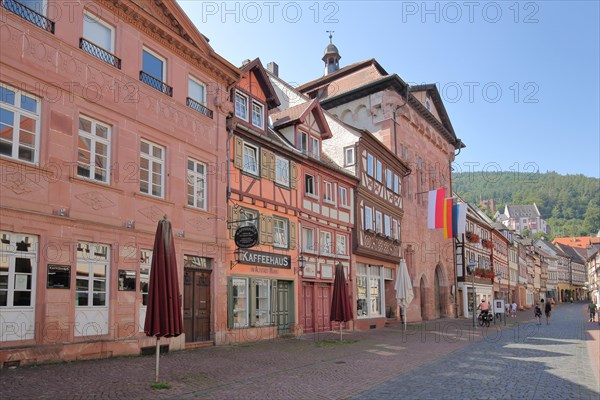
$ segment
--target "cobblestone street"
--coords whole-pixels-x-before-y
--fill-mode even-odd
[[[304,336],[300,339],[285,339],[241,345],[204,348],[171,353],[161,357],[161,381],[172,384],[171,389],[157,390],[150,387],[154,377],[154,356],[119,358],[0,370],[0,398],[7,399],[76,399],[80,398],[93,399],[205,398],[210,399],[375,399],[398,398],[431,399],[452,398],[475,399],[547,399],[552,398],[597,399],[600,389],[592,362],[600,356],[599,325],[586,322],[582,304],[569,304],[556,307],[551,325],[535,326],[531,311],[520,312],[518,317],[488,328],[472,328],[470,320],[447,319],[420,324],[410,324],[405,334],[399,324],[376,330],[343,334],[343,344],[335,342],[340,337],[335,333]]]

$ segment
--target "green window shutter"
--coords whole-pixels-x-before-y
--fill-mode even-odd
[[[290,250],[291,249],[295,249],[296,247],[296,226],[295,222],[289,222],[289,227],[288,231],[289,235],[289,241],[288,241]]]
[[[228,224],[230,231],[230,238],[233,239],[235,235],[235,232],[239,223],[240,217],[240,210],[238,206],[236,205],[230,205],[228,208],[229,213],[228,214]]]
[[[243,167],[243,141],[240,137],[236,136],[234,136],[234,166],[237,168],[242,169]]]
[[[275,279],[270,281],[271,285],[271,296],[270,303],[271,325],[277,325],[277,317],[276,313],[277,307],[277,280]]]
[[[272,216],[264,214],[260,214],[260,244],[273,244],[273,220]]]
[[[249,300],[248,310],[249,316],[249,326],[255,326],[256,320],[256,310],[257,306],[256,301],[256,279],[251,277],[250,282],[250,286],[248,294]]]
[[[232,281],[232,277],[228,277],[227,286],[227,293],[228,299],[227,308],[228,312],[227,317],[228,328],[233,330],[233,300]]]
[[[297,166],[295,162],[291,161],[290,162],[290,172],[289,170],[290,176],[290,185],[292,189],[296,189],[297,187]]]

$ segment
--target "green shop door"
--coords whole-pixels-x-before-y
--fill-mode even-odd
[[[274,281],[272,288],[272,299],[274,299],[273,316],[273,320],[277,327],[277,333],[281,334],[291,333],[291,326],[294,316],[293,311],[294,307],[292,282],[288,281]]]

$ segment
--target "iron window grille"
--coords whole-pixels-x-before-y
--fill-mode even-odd
[[[140,71],[140,81],[146,84],[167,95],[172,97],[173,93],[173,88],[160,80],[150,75],[143,71]]]
[[[187,97],[186,105],[191,108],[212,119],[213,117],[213,111],[209,109],[200,103],[193,99],[189,97]]]
[[[55,30],[55,22],[47,18],[41,14],[34,10],[26,6],[15,0],[0,0],[1,6],[11,12],[26,20],[43,29],[53,34],[54,34]]]
[[[80,40],[80,49],[119,69],[121,69],[121,59],[113,54],[82,37]]]

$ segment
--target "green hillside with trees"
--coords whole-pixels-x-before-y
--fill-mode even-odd
[[[453,174],[453,190],[466,201],[478,207],[481,200],[494,199],[498,211],[503,212],[506,204],[513,205],[523,205],[536,203],[543,219],[550,225],[551,231],[550,239],[555,237],[578,236],[595,236],[600,228],[600,180],[580,175],[561,175],[555,172],[541,173],[489,172],[466,172]],[[490,210],[482,208],[486,213],[490,214]]]

